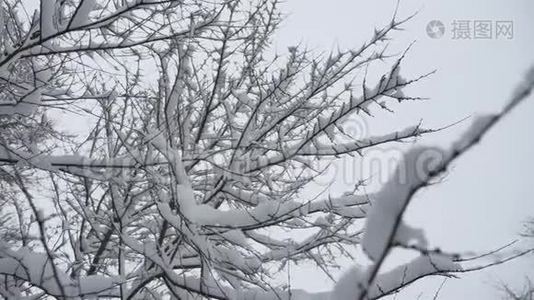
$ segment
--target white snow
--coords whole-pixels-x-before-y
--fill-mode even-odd
[[[461,151],[467,146],[472,143],[473,139],[475,139],[480,136],[490,123],[495,120],[499,116],[491,114],[476,116],[473,120],[468,130],[464,132],[462,136],[452,145],[457,150]]]
[[[356,264],[342,275],[337,281],[333,289],[329,298],[330,300],[357,299],[361,292],[363,287],[362,282],[367,282],[367,267]]]
[[[19,102],[13,104],[7,103],[0,103],[0,115],[14,115],[18,114],[19,115],[28,116],[32,114],[39,106],[41,102],[41,90],[42,89],[38,88],[23,97]]]
[[[431,157],[443,152],[441,149],[428,147],[417,147],[405,154],[402,162],[398,165],[394,174],[378,193],[375,194],[371,204],[371,208],[366,219],[365,232],[362,242],[362,246],[367,255],[373,260],[376,260],[383,255],[390,245],[394,240],[397,226],[401,224],[402,215],[410,199],[414,188],[429,179],[428,171],[437,166],[443,159],[439,157]],[[406,241],[410,236],[402,236]],[[425,165],[430,163],[435,165]],[[438,161],[429,161],[437,159]]]
[[[45,1],[43,0],[41,6],[41,13],[40,18],[41,26],[41,34],[42,38],[46,38],[53,35],[57,32],[57,28],[55,24],[56,18],[56,11],[57,5],[56,0],[51,0]]]
[[[375,299],[382,295],[386,295],[393,292],[399,287],[417,280],[418,278],[434,274],[444,274],[461,270],[463,269],[458,263],[454,262],[453,258],[447,255],[430,254],[432,255],[420,255],[407,263],[398,266],[389,271],[377,275],[369,287],[367,285],[369,273],[369,267],[355,265],[340,277],[330,295],[329,300],[342,300],[357,299],[361,292],[367,289],[367,299]]]
[[[422,228],[415,228],[408,225],[403,222],[401,222],[397,230],[395,237],[395,242],[402,245],[409,246],[416,246],[422,249],[426,249],[428,245],[428,242]]]
[[[394,292],[396,288],[406,283],[410,283],[415,280],[421,277],[433,274],[442,274],[461,270],[461,266],[454,262],[452,258],[446,255],[441,255],[433,254],[431,255],[421,255],[407,263],[399,266],[387,272],[378,275],[368,292],[369,299],[376,298],[377,296],[389,293]]]
[[[106,295],[118,295],[118,290],[116,289],[118,281],[111,277],[96,275],[80,278],[73,280],[60,270],[57,280],[54,274],[51,262],[47,254],[43,253],[33,252],[27,248],[21,248],[14,250],[5,247],[4,243],[0,243],[0,274],[5,274],[12,275],[25,280],[43,289],[50,295],[61,296],[61,290],[58,285],[58,279],[66,296],[76,298],[83,294],[87,296],[96,295],[102,293]]]
[[[80,3],[75,15],[73,17],[71,25],[73,28],[77,28],[86,25],[90,23],[89,15],[91,11],[92,11],[96,4],[96,0],[81,0],[81,3]]]

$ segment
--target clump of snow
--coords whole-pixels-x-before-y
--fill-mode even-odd
[[[532,90],[534,87],[534,66],[531,66],[529,70],[527,72],[522,82],[515,90],[510,101],[504,109],[505,112],[511,109],[532,92]]]
[[[372,299],[384,294],[390,293],[403,284],[431,274],[452,272],[462,270],[461,266],[455,262],[450,256],[433,254],[431,255],[421,255],[407,263],[399,266],[387,272],[380,274],[370,288],[367,296]]]
[[[56,21],[57,15],[56,17],[57,7],[57,0],[50,0],[48,1],[42,1],[41,9],[40,13],[41,35],[42,38],[47,38],[57,33]]]
[[[363,287],[362,282],[366,282],[367,272],[365,267],[357,264],[344,273],[335,285],[330,295],[329,299],[333,300],[352,299],[357,299],[361,292],[361,288]]]
[[[393,241],[395,236],[397,227],[402,223],[402,215],[415,188],[422,183],[427,182],[433,170],[443,162],[444,157],[438,155],[443,152],[440,148],[424,147],[419,147],[411,150],[404,155],[404,159],[398,166],[394,174],[376,195],[371,204],[371,208],[366,219],[365,232],[362,242],[363,249],[372,260],[376,260],[383,255]],[[403,239],[409,239],[409,236],[403,236]]]
[[[461,138],[456,141],[453,145],[455,149],[460,151],[473,142],[474,139],[478,139],[480,137],[484,130],[486,130],[489,124],[494,121],[499,116],[491,114],[486,115],[482,115],[475,117],[471,125],[467,131],[465,131]]]
[[[421,255],[406,263],[398,266],[389,271],[379,274],[368,287],[367,282],[369,281],[368,274],[368,268],[358,265],[356,265],[341,276],[330,294],[329,300],[358,299],[362,292],[367,291],[367,299],[375,299],[379,297],[393,292],[399,287],[425,276],[439,273],[441,274],[463,270],[462,268],[450,255],[433,254],[428,255]]]
[[[86,25],[90,23],[89,15],[91,11],[92,11],[96,4],[96,0],[81,0],[81,2],[74,16],[72,17],[71,26],[75,28],[80,27]]]
[[[59,272],[56,277],[53,270],[53,266],[48,255],[45,253],[34,252],[25,247],[13,250],[0,243],[0,273],[14,276],[20,278],[45,290],[47,294],[58,297],[61,296],[71,298],[75,298],[97,296],[101,293],[112,296],[117,294],[117,280],[112,277],[96,275],[79,278],[73,280],[64,273]]]
[[[424,233],[424,230],[420,228],[415,228],[408,225],[403,222],[401,222],[397,230],[395,237],[395,242],[403,245],[410,246],[416,246],[424,249],[428,247],[428,242]]]
[[[0,103],[0,115],[17,115],[15,114],[26,116],[30,115],[37,109],[41,102],[41,90],[42,89],[38,88],[26,95],[18,102],[14,104]]]

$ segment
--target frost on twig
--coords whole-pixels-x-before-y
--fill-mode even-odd
[[[398,105],[423,98],[410,96],[407,88],[428,77],[432,72],[411,78],[403,77],[401,65],[409,58],[409,50],[398,55],[388,53],[388,41],[409,20],[396,16],[372,33],[360,49],[338,50],[320,56],[299,45],[276,54],[271,49],[273,35],[282,20],[277,0],[239,1],[107,1],[95,0],[43,1],[34,15],[24,14],[24,1],[8,0],[0,2],[2,14],[0,36],[0,184],[0,275],[0,294],[7,299],[28,297],[151,299],[320,299],[356,297],[378,299],[422,277],[465,271],[465,263],[452,255],[428,250],[423,230],[402,223],[402,216],[413,194],[440,173],[516,104],[510,104],[505,112],[485,118],[450,149],[417,147],[407,153],[403,164],[387,184],[376,194],[355,190],[314,197],[303,193],[323,173],[317,163],[349,155],[363,155],[363,150],[403,141],[412,141],[435,130],[426,128],[419,122],[378,135],[351,126],[353,119],[367,121],[381,111],[391,111],[391,103]],[[290,265],[311,262],[330,277],[341,256],[349,256],[360,245],[374,264],[360,267],[344,276],[332,293],[309,293],[279,284],[277,276]],[[393,246],[414,249],[422,255],[387,273],[379,273],[380,265]],[[378,78],[368,76],[366,70],[380,64]],[[523,89],[512,103],[518,103],[525,93]]]

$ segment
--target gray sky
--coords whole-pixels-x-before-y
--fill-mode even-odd
[[[397,34],[392,49],[400,49],[417,40],[406,61],[402,73],[407,77],[437,69],[437,73],[411,90],[417,95],[430,97],[431,101],[398,106],[395,114],[378,114],[379,123],[369,123],[369,132],[412,124],[422,119],[427,126],[438,127],[449,124],[474,114],[496,111],[504,104],[528,67],[534,63],[534,0],[516,0],[430,1],[414,0],[401,2],[399,16],[407,16],[419,10],[418,14],[406,27],[406,31]],[[530,173],[534,168],[534,142],[529,131],[534,122],[528,117],[534,115],[534,98],[530,99],[489,134],[483,143],[459,160],[442,183],[419,194],[411,206],[407,216],[408,223],[425,228],[431,244],[452,251],[482,251],[494,249],[516,238],[528,216],[534,216],[534,207],[531,197],[534,178]],[[283,9],[288,15],[274,42],[279,51],[285,51],[286,47],[301,42],[318,51],[324,51],[337,47],[357,47],[372,34],[373,27],[385,24],[392,14],[396,1],[314,0],[290,0],[283,4]],[[448,280],[440,294],[440,299],[502,299],[495,287],[502,281],[520,287],[526,274],[534,275],[534,257],[522,260],[475,274],[462,276],[460,280]],[[455,40],[452,36],[452,23],[456,20],[478,20],[490,20],[493,26],[493,38],[488,40]],[[317,291],[331,288],[332,282],[305,267],[293,269],[292,286]],[[442,278],[413,285],[400,299],[415,299],[422,292],[421,299],[431,299]],[[427,144],[446,144],[468,127],[469,121],[420,141]],[[495,21],[513,21],[514,36],[511,40],[495,37]],[[445,35],[439,39],[430,39],[424,30],[430,20],[441,20],[445,26]],[[338,181],[345,180],[339,173],[331,176]],[[336,192],[336,184],[331,191]]]

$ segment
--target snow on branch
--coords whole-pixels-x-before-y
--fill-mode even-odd
[[[118,279],[99,275],[88,276],[80,279],[74,280],[64,274],[59,274],[59,284],[56,277],[52,271],[52,264],[47,254],[43,253],[36,253],[26,248],[20,248],[15,250],[4,248],[3,244],[0,250],[0,274],[7,275],[26,281],[43,290],[49,295],[60,298],[71,298],[94,297],[102,296],[105,297],[115,297],[118,293],[117,287],[119,283]]]
[[[408,95],[408,89],[430,76],[432,72],[410,78],[403,77],[402,66],[409,58],[409,52],[389,54],[388,43],[410,18],[399,19],[396,14],[358,49],[340,49],[318,56],[299,44],[274,54],[272,38],[282,19],[278,0],[228,1],[153,0],[104,1],[98,0],[42,1],[33,16],[22,14],[26,1],[12,0],[0,2],[3,18],[0,25],[0,181],[0,272],[7,279],[0,282],[0,294],[16,297],[155,299],[308,299],[381,298],[424,276],[444,275],[470,270],[455,255],[428,250],[424,230],[405,225],[401,219],[413,195],[446,169],[451,162],[474,145],[495,124],[532,91],[532,75],[501,113],[477,119],[471,129],[448,149],[418,146],[407,152],[392,178],[376,193],[367,193],[359,181],[348,192],[329,189],[319,195],[307,193],[325,171],[317,163],[342,157],[365,154],[363,150],[404,141],[415,141],[419,136],[437,131],[417,123],[376,136],[361,127],[356,133],[350,128],[353,117],[365,123],[379,112],[392,112],[392,107],[423,98]],[[278,276],[297,263],[313,263],[330,278],[341,256],[351,257],[355,247],[361,247],[373,263],[349,271],[330,293],[309,293],[280,284]],[[397,246],[420,253],[416,259],[386,273],[379,273],[383,260]],[[380,74],[372,79],[366,71],[376,66]]]
[[[354,295],[358,295],[358,299],[372,298],[371,286],[375,285],[384,291],[391,290],[389,282],[381,283],[382,275],[378,273],[382,264],[386,257],[395,246],[408,244],[410,239],[415,239],[425,243],[424,236],[418,231],[411,230],[407,232],[402,220],[403,215],[410,201],[418,190],[429,185],[432,179],[445,172],[451,163],[478,143],[483,136],[516,106],[530,95],[534,86],[534,68],[532,68],[502,111],[498,113],[475,117],[469,129],[456,141],[449,148],[423,147],[417,147],[407,152],[391,179],[385,184],[377,194],[366,219],[365,232],[361,245],[374,264],[364,271],[359,271],[365,275],[354,280],[358,289],[352,291]],[[439,256],[442,263],[430,263],[437,257],[428,255],[429,250],[423,248],[423,252],[415,264],[411,263],[403,267],[410,272],[407,281],[412,277],[417,278],[436,273],[452,273],[462,270],[460,265],[453,262],[455,258],[443,254]],[[426,267],[419,265],[423,261],[427,262]],[[397,274],[391,278],[398,278]],[[383,284],[387,288],[382,288]]]

